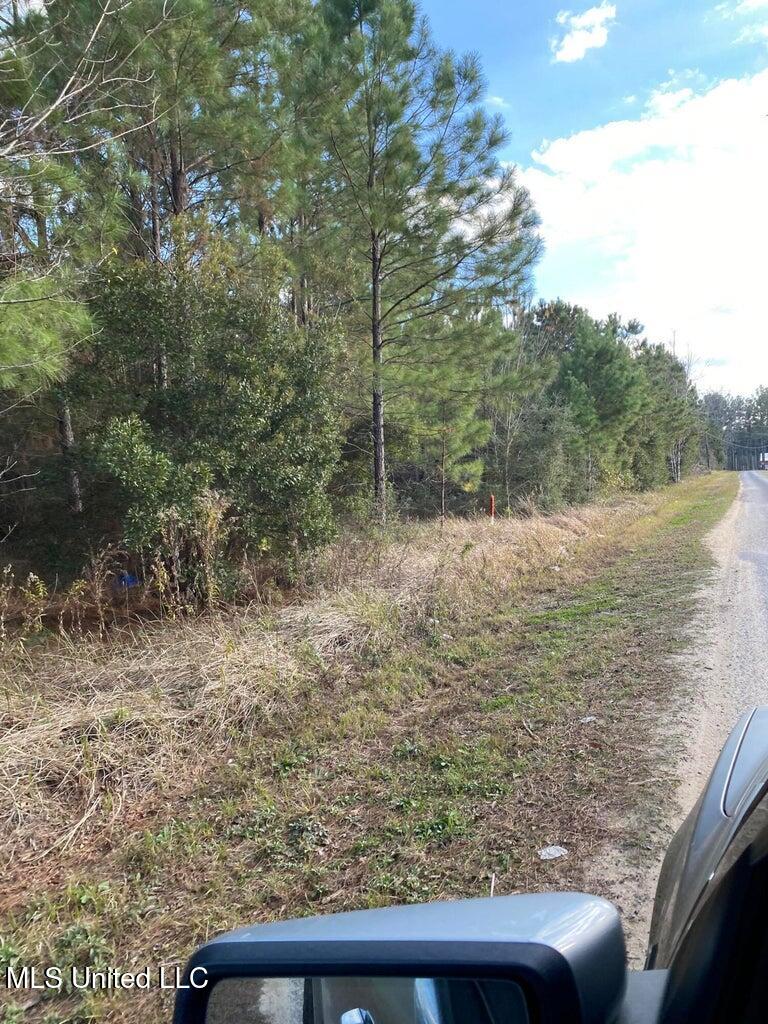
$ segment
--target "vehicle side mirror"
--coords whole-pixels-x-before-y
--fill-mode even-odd
[[[438,1024],[462,1021],[489,1024],[609,1024],[617,1019],[626,987],[625,947],[619,916],[613,905],[595,897],[572,892],[501,897],[363,911],[261,925],[222,936],[199,948],[186,967],[185,984],[177,996],[174,1024]]]

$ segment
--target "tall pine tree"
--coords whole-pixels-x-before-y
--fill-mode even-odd
[[[502,168],[498,157],[506,138],[499,118],[488,118],[479,105],[484,87],[477,58],[438,51],[412,0],[323,0],[319,7],[327,27],[327,59],[346,97],[343,109],[326,128],[326,142],[337,207],[336,234],[340,246],[354,257],[357,274],[349,308],[352,331],[365,340],[369,351],[374,494],[382,519],[386,508],[385,396],[389,379],[399,364],[408,363],[424,338],[430,336],[433,361],[439,361],[446,349],[475,345],[484,324],[465,313],[507,299],[521,287],[537,254],[536,218],[527,193],[517,184],[513,170]],[[437,318],[441,329],[430,326]]]

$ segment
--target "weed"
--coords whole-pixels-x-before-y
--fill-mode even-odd
[[[418,757],[422,751],[422,746],[411,738],[407,738],[393,745],[392,751],[393,757],[399,760],[404,760]]]
[[[23,1024],[25,1016],[25,1011],[23,1006],[19,1003],[11,1002],[2,1008],[2,1015],[0,1015],[0,1024]]]
[[[0,936],[0,968],[4,970],[9,967],[15,967],[22,963],[24,959],[24,951],[11,940],[5,937]]]
[[[113,947],[102,933],[93,925],[83,922],[71,924],[56,936],[53,943],[53,962],[60,966],[65,977],[69,976],[71,967],[83,968],[89,966],[97,970],[106,970],[115,963],[115,953]]]
[[[469,823],[463,815],[455,809],[449,808],[434,817],[416,823],[413,828],[413,834],[419,839],[429,842],[446,843],[461,836],[465,835],[469,827]]]

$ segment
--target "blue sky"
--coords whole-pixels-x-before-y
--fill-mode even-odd
[[[761,308],[768,262],[764,254],[768,232],[768,0],[600,0],[596,3],[505,2],[498,0],[422,0],[439,45],[480,54],[488,84],[488,107],[502,114],[512,135],[505,157],[516,164],[542,215],[546,254],[537,272],[538,293],[582,303],[601,316],[613,310],[642,320],[655,340],[675,341],[681,355],[691,354],[701,387],[747,390],[768,382],[768,337]]]

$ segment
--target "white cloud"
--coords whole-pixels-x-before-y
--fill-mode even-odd
[[[742,22],[743,26],[734,40],[735,44],[747,44],[760,43],[768,41],[768,0],[732,0],[719,4],[715,10],[725,18],[733,20],[738,19]]]
[[[503,97],[494,95],[490,95],[486,97],[486,102],[488,105],[500,108],[508,108],[509,104]]]
[[[736,17],[753,15],[762,11],[768,8],[768,0],[726,0],[715,7],[715,12],[723,17],[731,19]]]
[[[764,9],[768,8],[768,0],[740,0],[740,2],[736,4],[735,11],[738,14],[747,14]]]
[[[600,4],[578,14],[567,11],[561,11],[556,18],[557,23],[566,29],[565,35],[552,41],[551,45],[555,61],[568,63],[581,60],[590,49],[600,48],[606,45],[608,38],[608,29],[616,17],[616,5],[603,0]]]
[[[670,68],[667,72],[668,78],[652,89],[647,99],[644,110],[646,114],[661,114],[669,113],[693,97],[697,93],[702,93],[711,86],[712,82],[699,70],[695,68],[688,68],[680,71]]]
[[[659,87],[638,119],[617,121],[544,144],[533,156],[535,165],[521,172],[543,219],[543,235],[548,249],[539,273],[541,293],[584,304],[599,316],[614,311],[644,321],[651,336],[664,341],[676,330],[680,350],[691,348],[701,360],[712,363],[705,384],[750,391],[759,383],[768,384],[768,339],[765,324],[765,246],[768,235],[768,204],[765,197],[765,169],[768,159],[768,70],[747,77],[723,81],[703,89]]]
[[[691,99],[694,95],[693,90],[688,87],[677,89],[671,89],[662,87],[652,91],[646,106],[646,111],[652,115],[664,115],[670,113]]]
[[[768,24],[759,24],[746,27],[740,32],[735,41],[737,43],[757,43],[765,41],[768,42]]]

